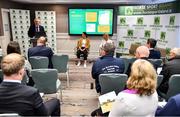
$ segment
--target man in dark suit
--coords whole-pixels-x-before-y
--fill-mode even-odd
[[[144,46],[140,46],[136,49],[135,56],[136,58],[132,60],[134,61],[131,61],[131,64],[130,62],[127,70],[126,73],[129,77],[131,72],[131,67],[133,63],[136,59],[143,59],[148,61],[153,65],[156,70],[158,66],[155,62],[148,60],[148,58],[150,53],[148,47]]]
[[[147,42],[147,46],[149,49],[150,53],[148,58],[151,59],[160,59],[161,58],[161,54],[159,50],[155,49],[157,41],[154,39],[148,39]]]
[[[175,48],[171,50],[170,53],[170,58],[168,62],[164,64],[162,70],[160,74],[162,74],[164,76],[162,82],[159,87],[160,88],[158,88],[160,92],[167,93],[169,85],[168,87],[169,77],[170,79],[171,75],[177,74],[180,74],[180,64],[179,66],[180,62],[180,48]]]
[[[3,81],[0,85],[0,113],[17,113],[22,116],[50,116],[48,115],[56,116],[60,116],[60,104],[58,99],[52,99],[44,103],[37,89],[21,84],[22,79],[24,75],[25,70],[24,69],[25,60],[23,59],[25,58],[20,55],[15,53],[11,54],[9,54],[3,58],[2,62],[1,63],[2,73],[3,71],[4,77]]]
[[[48,57],[49,61],[49,66],[47,67],[52,68],[53,68],[52,62],[51,59],[54,53],[53,52],[51,48],[50,47],[46,47],[46,41],[45,37],[40,37],[37,41],[37,46],[35,47],[29,48],[28,51],[28,58],[34,56],[41,56]]]
[[[155,115],[158,116],[164,116],[169,117],[178,116],[179,117],[180,115],[180,94],[177,95],[172,97],[168,100],[168,101],[166,105],[162,108],[163,107],[158,107],[158,108]]]
[[[125,68],[123,60],[119,58],[115,58],[113,57],[115,49],[115,47],[113,43],[105,43],[100,49],[100,53],[101,57],[97,60],[96,61],[93,65],[91,75],[92,73],[92,78],[95,79],[96,89],[97,93],[100,93],[101,92],[101,88],[99,82],[99,75],[105,73],[122,73],[124,72],[124,68]]]
[[[32,38],[34,38],[32,37],[39,38],[41,36],[42,36],[46,37],[46,33],[43,26],[40,25],[40,19],[36,18],[34,20],[34,25],[31,25],[28,31],[28,36]]]

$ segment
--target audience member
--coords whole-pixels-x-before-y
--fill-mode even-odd
[[[170,57],[169,61],[164,64],[162,70],[160,74],[162,74],[164,76],[163,79],[163,80],[158,89],[159,89],[160,92],[167,93],[168,89],[168,85],[169,79],[171,76],[171,75],[176,74],[180,74],[180,64],[179,66],[180,62],[180,48],[175,48],[171,50],[170,53]]]
[[[87,59],[89,48],[90,50],[90,39],[88,37],[86,32],[83,32],[82,34],[82,38],[79,39],[77,45],[77,55],[78,61],[77,66],[81,66],[79,65],[81,64],[80,57],[83,57],[84,61],[84,67],[86,68]]]
[[[32,38],[34,38],[32,37],[38,38],[42,36],[46,37],[46,33],[43,26],[40,25],[40,19],[39,18],[35,18],[34,20],[34,24],[30,26],[29,30],[28,31],[28,36]]]
[[[119,93],[114,103],[113,104],[112,109],[110,112],[109,117],[129,116],[134,116],[153,117],[157,108],[158,104],[158,96],[156,92],[156,81],[157,77],[156,72],[153,67],[152,64],[145,60],[139,59],[134,62],[131,69],[131,74],[127,82],[127,87],[128,89],[123,91]],[[146,107],[144,106],[147,105]]]
[[[92,78],[95,79],[96,89],[97,93],[100,93],[101,92],[101,88],[99,82],[99,75],[105,73],[123,73],[124,71],[124,66],[125,68],[124,64],[123,60],[122,60],[119,58],[115,58],[113,57],[115,49],[115,47],[113,43],[107,43],[103,45],[101,49],[101,54],[102,56],[97,60],[96,61],[93,65],[92,70]]]
[[[20,54],[21,54],[21,51],[19,43],[15,41],[10,41],[7,47],[7,54],[15,53]],[[31,72],[32,68],[30,63],[28,62],[30,61],[25,60],[25,70],[28,70],[28,72]]]
[[[141,59],[148,60],[149,53],[149,49],[145,46],[139,46],[136,50],[135,55],[136,59],[134,60],[138,59]],[[133,63],[135,61],[132,61],[132,63],[130,63],[126,72],[126,73],[129,77],[131,72],[131,67]],[[155,69],[157,69],[157,65],[154,63],[152,62],[154,61],[150,61],[153,65]]]
[[[50,47],[46,47],[46,38],[44,37],[40,37],[37,41],[37,46],[35,47],[29,48],[28,51],[28,58],[32,57],[33,56],[41,56],[48,57],[49,61],[49,65],[48,66],[49,68],[53,68],[52,62],[51,59],[54,53],[53,52],[51,48]]]
[[[157,111],[156,112],[156,116],[170,116],[168,117],[173,116],[180,116],[180,94],[177,95],[172,97],[168,100],[167,104],[163,107],[158,107]]]
[[[149,55],[149,53],[150,53],[148,48],[145,46],[140,46],[136,49],[135,56],[137,59],[148,59]]]
[[[60,116],[60,103],[58,99],[52,99],[44,103],[37,89],[21,84],[21,81],[24,75],[24,66],[25,62],[24,58],[21,55],[14,53],[10,54],[8,54],[8,55],[4,57],[1,63],[2,73],[3,71],[4,77],[3,81],[0,85],[0,113],[17,113],[22,116],[45,116],[49,115],[56,116]]]
[[[157,41],[154,39],[148,39],[147,42],[147,46],[149,49],[150,53],[148,58],[151,59],[160,59],[161,58],[161,54],[159,50],[155,49]]]
[[[20,54],[21,54],[21,51],[19,43],[15,41],[10,41],[10,42],[7,47],[7,54],[15,53]],[[28,60],[25,60],[25,66],[24,66],[28,77],[29,77],[27,84],[31,86],[35,85],[34,84],[34,83],[30,74],[32,69],[31,65]]]

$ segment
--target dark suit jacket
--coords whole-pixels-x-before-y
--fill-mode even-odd
[[[19,83],[7,82],[2,82],[0,85],[0,113],[18,113],[19,115],[26,116],[36,116],[40,115],[43,116],[48,115],[47,110],[44,105],[43,102],[43,101],[39,93],[35,88],[24,85]]]
[[[35,25],[31,25],[28,31],[28,36],[32,38],[32,37],[36,37],[37,38],[41,36],[42,36],[46,37],[46,33],[43,26],[39,25],[39,32],[36,32],[36,28]]]
[[[153,49],[148,50],[150,51],[149,57],[147,58],[152,59],[160,59],[161,58],[161,54],[159,50]]]
[[[52,62],[51,59],[54,53],[53,52],[51,48],[49,47],[47,47],[43,45],[42,46],[38,46],[30,48],[29,47],[28,54],[28,58],[32,56],[41,56],[48,57],[49,61],[49,66],[47,67],[52,68],[53,68]]]
[[[160,74],[164,76],[163,79],[162,83],[160,85],[159,90],[164,93],[167,93],[168,88],[168,84],[169,78],[172,76],[170,75],[176,74],[180,74],[180,64],[179,66],[180,62],[180,56],[178,56],[174,58],[169,60],[168,62],[164,64],[162,70]]]
[[[168,116],[168,117],[172,116],[170,117],[175,116],[180,116],[180,94],[177,95],[172,97],[171,97],[165,106],[162,108],[159,107],[156,112],[156,116]]]
[[[129,78],[131,71],[131,67],[134,61],[138,59],[134,59],[131,64],[130,62],[127,70],[125,74],[127,74]],[[154,61],[147,60],[149,59],[145,57],[142,57],[144,58],[140,58],[148,61],[154,66],[152,67],[156,68],[154,69],[157,70],[158,66]]]

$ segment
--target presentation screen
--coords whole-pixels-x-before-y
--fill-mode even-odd
[[[109,33],[107,34],[112,35],[113,33],[113,9],[79,9],[71,8],[73,9],[69,9],[69,14],[68,12],[69,18],[69,34],[72,35],[78,35],[83,33],[81,32],[86,32],[87,34],[94,35],[102,35],[104,33]]]

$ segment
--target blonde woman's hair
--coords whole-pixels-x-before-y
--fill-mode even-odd
[[[136,60],[133,64],[131,68],[131,74],[127,82],[127,88],[130,89],[137,90],[137,92],[140,96],[144,95],[148,95],[148,96],[154,93],[156,89],[157,79],[157,75],[155,70],[153,66],[150,62],[147,61],[142,59],[137,59],[139,60]]]

